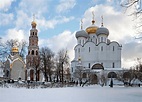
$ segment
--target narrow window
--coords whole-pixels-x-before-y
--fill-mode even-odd
[[[32,55],[34,55],[34,50],[32,50]]]
[[[96,45],[97,43],[97,38],[96,40]]]
[[[112,68],[115,68],[115,63],[113,61]]]
[[[89,53],[90,51],[90,46],[89,48]]]
[[[103,42],[103,37],[101,37],[101,42]]]
[[[90,67],[90,62],[88,65],[89,69]]]
[[[72,68],[72,73],[73,71],[73,66]]]
[[[103,46],[101,46],[101,51],[103,51]]]
[[[78,53],[80,53],[80,47],[78,50]]]
[[[30,50],[28,53],[29,56],[30,52]]]
[[[36,51],[36,55],[38,55],[38,51]]]
[[[113,47],[113,52],[114,50],[114,45]]]
[[[79,44],[81,44],[81,40],[79,40]]]
[[[33,34],[34,36],[34,31]]]

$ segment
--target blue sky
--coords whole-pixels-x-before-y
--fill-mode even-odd
[[[38,34],[39,38],[39,47],[46,46],[52,49],[55,53],[59,50],[63,48],[67,48],[70,56],[71,60],[73,59],[74,53],[73,49],[76,44],[75,32],[79,30],[80,30],[80,20],[83,19],[83,29],[91,25],[92,15],[92,10],[95,14],[95,17],[96,25],[99,26],[101,25],[101,17],[103,14],[104,18],[104,26],[108,28],[110,33],[109,38],[112,41],[118,41],[123,46],[122,53],[122,67],[129,67],[134,65],[135,63],[135,59],[142,56],[141,51],[142,48],[140,40],[137,40],[133,39],[137,36],[136,32],[135,27],[134,28],[135,23],[132,16],[128,16],[120,6],[120,1],[122,0],[0,0],[0,37],[2,37],[2,40],[5,41],[9,39],[17,39],[21,40],[23,39],[27,41],[28,43],[29,31],[31,28],[31,23],[33,19],[33,14],[35,14],[35,20],[37,23],[37,28],[39,32]]]

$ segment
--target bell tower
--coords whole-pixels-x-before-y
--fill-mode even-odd
[[[27,72],[26,79],[29,80],[34,81],[34,80],[38,81],[39,79],[39,65],[40,61],[39,54],[38,37],[38,30],[36,28],[37,25],[33,16],[33,21],[31,23],[32,29],[31,27],[29,39],[28,54],[26,57],[26,62],[27,68],[26,72],[27,70],[26,74]]]

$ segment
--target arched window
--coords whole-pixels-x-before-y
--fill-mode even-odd
[[[38,55],[38,51],[36,51],[36,55]]]
[[[117,74],[114,72],[109,72],[108,74],[108,78],[117,78]]]
[[[32,50],[32,55],[34,55],[34,50]]]
[[[29,56],[30,52],[30,50],[28,53]]]

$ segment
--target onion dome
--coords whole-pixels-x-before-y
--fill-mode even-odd
[[[104,34],[108,36],[109,34],[109,30],[106,28],[102,26],[103,27],[98,28],[96,32],[96,34],[97,36],[101,34]]]
[[[99,27],[93,25],[91,26],[87,28],[86,27],[86,31],[88,34],[92,34],[96,33],[96,32],[98,28]]]
[[[76,34],[76,38],[81,37],[89,38],[87,37],[89,37],[87,33],[83,30],[79,31],[77,31]]]
[[[35,21],[32,21],[31,26],[32,24],[32,28],[35,28],[37,24],[36,23]]]
[[[12,52],[16,53],[19,52],[18,48],[14,46],[13,48],[12,46]]]
[[[96,32],[98,28],[98,27],[94,25],[95,21],[93,16],[92,25],[87,28],[86,27],[86,31],[88,34],[92,34],[96,33]]]

